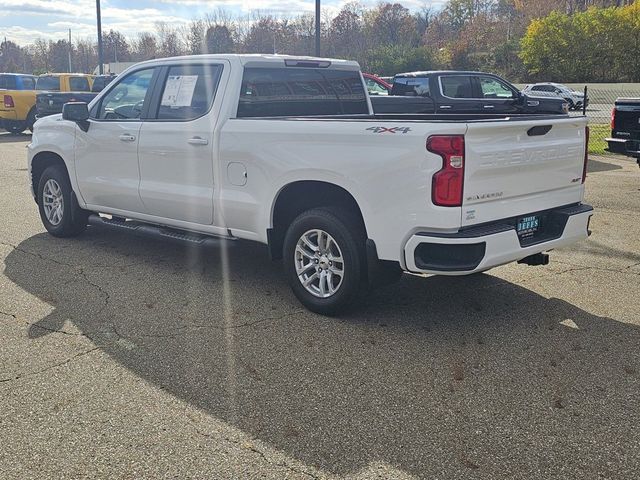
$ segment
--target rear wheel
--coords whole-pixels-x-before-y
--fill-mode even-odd
[[[285,269],[291,287],[295,295],[305,307],[314,312],[326,315],[334,315],[346,309],[359,296],[363,283],[362,272],[365,260],[364,233],[358,222],[347,213],[337,209],[319,208],[304,212],[293,221],[286,233],[283,252]]]
[[[42,222],[49,233],[58,237],[69,237],[78,235],[86,229],[89,212],[80,208],[74,195],[65,169],[58,164],[45,169],[40,179],[38,187],[38,205]]]
[[[6,130],[13,134],[19,134],[23,132],[26,128],[26,123],[24,122],[12,121],[7,121],[4,126]]]

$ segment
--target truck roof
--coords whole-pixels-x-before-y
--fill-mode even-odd
[[[497,76],[494,74],[485,72],[473,71],[444,70],[439,70],[437,71],[422,71],[399,73],[394,76],[397,77],[425,77],[431,75],[449,74],[472,75],[488,75]]]
[[[95,75],[80,73],[46,73],[39,76],[40,77],[54,77],[71,76],[92,77]]]
[[[636,98],[628,97],[620,97],[615,100],[615,105],[622,104],[631,104],[636,105],[636,104],[640,105],[640,97]]]
[[[7,76],[13,76],[30,77],[34,77],[34,75],[30,74],[16,73],[12,73],[6,72],[8,73],[2,72],[0,72],[0,75]]]
[[[360,70],[358,62],[340,59],[303,56],[272,54],[205,54],[203,55],[193,55],[172,57],[149,60],[135,65],[161,65],[169,63],[174,63],[178,61],[185,62],[195,62],[205,60],[214,60],[218,59],[234,61],[239,61],[243,66],[250,65],[265,65],[272,64],[275,66],[284,64],[287,60],[290,61],[298,62],[300,67],[309,66],[314,63],[329,67],[350,70]],[[328,61],[330,65],[323,65]]]

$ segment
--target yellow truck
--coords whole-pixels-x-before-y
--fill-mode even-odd
[[[47,74],[36,77],[30,75],[16,74],[0,74],[0,126],[11,133],[20,133],[27,129],[32,129],[36,119],[36,92],[46,91],[67,92],[71,91],[90,92],[93,81],[93,75],[61,73],[59,74]]]
[[[3,73],[0,76],[0,126],[8,131],[15,133],[19,133],[32,126],[35,121],[36,76],[30,75]]]

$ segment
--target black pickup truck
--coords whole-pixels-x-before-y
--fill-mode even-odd
[[[529,114],[567,114],[569,104],[562,99],[556,98],[530,96],[521,92],[514,86],[497,75],[480,72],[452,71],[429,71],[398,74],[394,77],[390,96],[371,97],[372,105],[375,113],[466,113]]]
[[[612,153],[622,154],[636,158],[640,166],[640,98],[620,98],[615,101],[615,105],[611,117],[611,137],[606,139],[608,146],[607,150]]]
[[[116,75],[99,75],[94,78],[90,91],[80,91],[68,92],[48,91],[36,94],[36,106],[37,118],[40,118],[60,113],[64,104],[70,102],[81,102],[88,103],[114,79]]]

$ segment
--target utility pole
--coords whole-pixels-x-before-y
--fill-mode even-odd
[[[73,72],[72,71],[72,49],[71,30],[69,27],[69,40],[68,59],[68,63],[69,73]]]
[[[100,0],[96,0],[97,22],[98,44],[98,53],[99,73],[102,74],[104,73],[104,69],[102,37],[101,15]]]
[[[315,54],[318,58],[321,54],[320,45],[320,36],[321,32],[320,23],[320,0],[316,0],[315,5]]]

